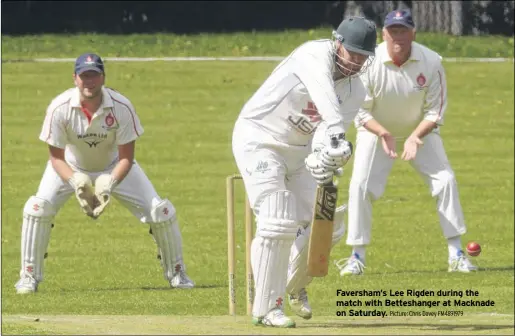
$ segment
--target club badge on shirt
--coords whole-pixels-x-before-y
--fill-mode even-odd
[[[108,131],[112,129],[118,129],[119,126],[115,118],[112,113],[110,113],[105,117],[104,124],[102,127],[104,129]]]
[[[416,80],[417,84],[414,88],[419,90],[419,91],[423,90],[426,86],[425,87],[426,82],[426,78],[423,73],[421,73],[417,76]]]

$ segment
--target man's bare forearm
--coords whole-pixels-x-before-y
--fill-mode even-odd
[[[112,178],[115,180],[119,183],[124,179],[130,170],[132,166],[132,160],[125,158],[121,158],[114,168],[111,173]]]
[[[420,139],[421,139],[431,132],[433,129],[437,127],[437,124],[434,122],[426,120],[422,120],[416,128],[412,133],[411,136],[414,136]]]
[[[378,122],[374,119],[370,119],[370,120],[366,122],[363,126],[370,132],[380,137],[384,136],[385,134],[389,134],[388,130],[385,128]]]
[[[68,181],[72,176],[74,172],[68,164],[67,162],[60,158],[51,157],[50,159],[53,167],[54,169],[61,178],[64,181]]]

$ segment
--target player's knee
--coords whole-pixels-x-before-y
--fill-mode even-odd
[[[449,170],[445,170],[441,175],[441,181],[442,185],[447,186],[456,184],[456,179],[453,171]]]
[[[261,209],[260,205],[268,198],[271,193],[277,192],[277,188],[273,185],[264,184],[257,188],[253,188],[252,192],[250,193],[255,197],[250,197],[249,201],[255,215],[255,216],[259,216],[260,210]]]
[[[156,223],[165,222],[169,220],[173,220],[176,215],[176,210],[172,203],[167,199],[163,199],[158,203],[154,206],[152,208],[150,212],[152,222]]]
[[[347,207],[348,206],[344,205],[337,208],[335,213],[333,231],[332,242],[332,246],[335,246],[343,237],[345,233],[346,227],[344,217]]]
[[[364,199],[366,195],[372,199],[370,200],[376,200],[380,198],[384,192],[385,188],[385,184],[372,184],[364,180],[351,180],[349,187],[349,194],[360,199]]]
[[[295,239],[298,230],[298,226],[296,208],[296,203],[295,196],[290,191],[284,190],[279,190],[265,196],[259,207],[259,213],[257,217],[258,225],[257,235],[266,238],[291,240]]]
[[[361,198],[366,192],[366,180],[361,180],[351,179],[350,183],[349,184],[349,194]]]
[[[438,173],[437,178],[433,186],[432,196],[434,197],[439,194],[443,191],[447,189],[453,188],[457,185],[455,176],[453,171],[451,170],[445,170]]]
[[[52,203],[46,200],[36,196],[31,196],[27,201],[24,206],[23,212],[27,215],[35,217],[50,217],[55,216],[56,212],[55,208]]]

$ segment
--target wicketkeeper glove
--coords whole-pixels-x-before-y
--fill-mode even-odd
[[[99,204],[93,209],[93,214],[94,218],[98,218],[102,213],[110,201],[112,191],[118,182],[109,174],[100,174],[95,181],[95,195]]]
[[[94,193],[92,182],[89,176],[83,173],[79,172],[74,172],[72,176],[68,181],[68,182],[72,187],[75,191],[75,194],[80,206],[84,213],[93,218],[93,210],[96,206],[97,199]]]

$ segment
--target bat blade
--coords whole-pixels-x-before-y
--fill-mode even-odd
[[[335,211],[337,200],[337,187],[331,183],[330,185],[320,186],[317,187],[315,204],[311,228],[308,252],[307,271],[307,275],[314,277],[323,277],[328,274],[330,250],[331,250]]]

